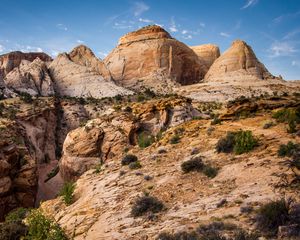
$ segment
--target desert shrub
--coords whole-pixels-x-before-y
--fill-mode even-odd
[[[242,131],[238,131],[235,136],[235,140],[234,149],[233,149],[236,154],[240,154],[248,152],[252,150],[258,143],[257,139],[253,136],[251,131],[244,131],[240,130]]]
[[[136,162],[132,162],[128,165],[129,169],[138,169],[142,167],[142,166],[139,161],[134,161]]]
[[[234,147],[235,141],[235,137],[236,133],[234,132],[228,132],[226,136],[218,140],[220,141],[217,142],[216,149],[219,154],[221,152],[228,153],[232,152]]]
[[[284,199],[280,199],[282,200],[274,201],[270,202],[263,205],[259,208],[257,218],[258,226],[263,229],[266,230],[273,231],[277,231],[277,229],[280,225],[284,225],[288,221],[289,217],[289,209],[288,205]]]
[[[147,99],[146,98],[143,94],[138,94],[137,97],[137,102],[142,102]]]
[[[67,238],[63,231],[58,224],[54,221],[45,217],[39,210],[32,210],[30,214],[27,218],[28,229],[28,233],[25,239],[32,240],[66,240]]]
[[[33,101],[32,97],[29,93],[23,92],[22,92],[18,95],[20,96],[20,100],[21,100],[26,103],[32,103]]]
[[[125,155],[121,161],[121,164],[124,165],[129,165],[130,163],[137,162],[138,160],[137,156],[136,156],[132,154],[129,154]]]
[[[147,213],[157,213],[163,210],[164,206],[164,205],[160,200],[155,197],[151,196],[143,196],[137,198],[132,207],[131,214],[135,217],[141,216]]]
[[[121,101],[122,99],[122,95],[118,94],[114,97],[116,101]]]
[[[259,238],[259,236],[255,233],[248,233],[243,230],[239,230],[236,232],[235,233],[233,237],[233,240],[258,240]]]
[[[295,133],[297,131],[296,126],[297,128],[296,123],[296,122],[292,120],[288,122],[288,126],[287,131],[289,133]]]
[[[43,181],[46,182],[48,181],[57,175],[59,171],[59,165],[55,166],[47,175],[47,178]]]
[[[284,108],[280,110],[279,110],[271,116],[279,122],[288,122],[286,123],[293,121],[296,123],[300,123],[300,109],[298,108]]]
[[[130,106],[126,106],[124,109],[124,113],[125,112],[131,113],[132,112],[132,108]]]
[[[271,121],[269,122],[268,122],[264,124],[263,129],[268,129],[274,126],[275,124],[275,123]]]
[[[215,116],[211,122],[211,125],[214,125],[221,124],[222,120],[221,122],[221,118],[220,120],[218,116]]]
[[[184,173],[187,173],[193,171],[202,171],[204,167],[204,163],[203,163],[201,158],[200,157],[197,157],[193,158],[184,162],[181,164],[181,168]]]
[[[206,176],[210,178],[214,178],[218,173],[218,169],[213,167],[209,165],[205,165],[202,171]]]
[[[22,239],[27,233],[27,228],[24,224],[20,223],[12,222],[2,222],[4,223],[0,223],[0,240],[15,240]]]
[[[21,223],[24,218],[25,218],[28,211],[26,208],[21,208],[23,207],[15,209],[8,213],[6,217],[5,218],[5,222],[10,223]]]
[[[140,148],[145,148],[151,145],[152,145],[152,144],[155,140],[154,136],[153,136],[149,133],[145,131],[144,131],[138,134],[138,144]]]
[[[176,144],[180,142],[180,138],[179,134],[175,134],[170,138],[169,142],[172,144]]]
[[[68,205],[69,205],[73,203],[73,195],[75,188],[75,184],[72,182],[65,182],[62,188],[59,193],[59,196],[62,196],[63,200],[67,206]]]
[[[245,153],[250,151],[255,147],[257,146],[258,142],[256,138],[253,135],[251,131],[247,131],[239,130],[241,131],[233,132],[228,132],[227,135],[219,140],[216,146],[216,149],[218,153],[222,152],[229,153],[233,151],[234,151],[235,154],[240,154]]]
[[[296,144],[290,141],[285,145],[285,144],[280,145],[279,149],[278,150],[278,156],[283,157],[288,156],[286,157],[290,157],[297,152],[300,151],[300,144],[296,143],[298,144]]]

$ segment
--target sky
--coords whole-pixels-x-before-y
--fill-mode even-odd
[[[102,59],[118,44],[118,39],[126,33],[147,25],[154,24],[160,25],[168,31],[173,37],[186,44],[191,46],[209,43],[217,44],[222,52],[229,48],[233,40],[240,39],[245,41],[252,47],[258,58],[274,75],[281,75],[288,80],[300,79],[300,0],[166,0],[108,0],[104,1],[98,0],[0,0],[0,55],[17,49],[25,52],[34,51],[44,51],[53,57],[62,52],[68,52],[81,43],[90,47],[97,56]]]

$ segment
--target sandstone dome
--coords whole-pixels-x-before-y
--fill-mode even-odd
[[[266,68],[257,58],[251,47],[245,42],[240,40],[235,40],[232,44],[230,48],[226,51],[214,62],[205,76],[205,80],[221,80],[228,77],[233,78],[246,77],[244,78],[250,77],[260,79],[274,78],[269,72]]]
[[[198,56],[186,45],[172,38],[169,33],[159,26],[148,26],[127,34],[120,38],[119,44],[104,60],[114,80],[120,85],[134,89],[140,89],[144,87],[153,89],[160,92],[165,92],[169,90],[174,86],[191,84],[199,82],[202,80],[207,70],[205,64],[199,60]]]
[[[208,69],[220,55],[220,51],[218,46],[213,44],[202,44],[204,45],[193,46],[189,47],[199,56],[200,60],[204,61]]]
[[[81,45],[72,50],[69,54],[65,53],[59,54],[55,60],[50,64],[49,69],[51,77],[55,84],[55,90],[60,96],[83,97],[93,97],[97,98],[108,97],[112,97],[118,95],[124,95],[131,94],[131,91],[118,86],[112,81],[109,73],[102,61],[95,56],[89,48]]]

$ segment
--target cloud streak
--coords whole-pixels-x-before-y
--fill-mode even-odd
[[[230,34],[224,32],[220,32],[220,36],[228,38],[230,37]]]
[[[277,41],[273,43],[272,44],[269,50],[270,54],[270,56],[268,57],[274,58],[279,57],[283,57],[292,56],[299,51],[290,43],[288,42],[281,42]]]
[[[133,8],[133,13],[135,17],[136,15],[136,17],[141,15],[143,13],[149,10],[151,8],[143,2],[135,2]]]
[[[257,4],[259,1],[260,0],[247,0],[246,4],[241,8],[242,10],[253,6]]]

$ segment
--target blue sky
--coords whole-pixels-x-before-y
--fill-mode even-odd
[[[286,79],[300,79],[300,0],[178,0],[174,1],[160,0],[117,0],[113,1],[83,0],[0,0],[0,54],[15,50],[30,51],[44,51],[53,56],[60,52],[69,51],[77,45],[84,44],[90,47],[101,59],[117,45],[119,37],[130,31],[136,30],[140,27],[151,24],[160,24],[174,37],[188,45],[198,45],[206,43],[218,44],[222,52],[226,50],[234,39],[242,39],[252,46],[258,57],[274,75],[281,75]]]

